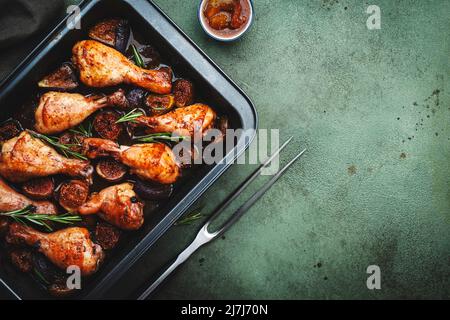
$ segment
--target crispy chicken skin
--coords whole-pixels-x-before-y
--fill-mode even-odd
[[[127,107],[127,101],[123,90],[120,89],[109,96],[94,96],[86,97],[80,94],[75,93],[55,92],[53,91],[45,93],[41,98],[35,113],[35,127],[38,132],[45,134],[54,134],[62,132],[78,125],[93,113],[102,108],[112,106]]]
[[[80,177],[90,180],[93,172],[93,168],[88,161],[67,158],[61,155],[40,140],[33,137],[28,131],[23,131],[20,135],[7,141],[3,144],[0,156],[0,175],[12,182],[23,182],[33,178],[42,177],[58,174]]]
[[[57,210],[56,206],[52,203],[47,201],[34,201],[21,194],[17,192],[13,189],[0,177],[0,212],[6,212],[10,211],[19,210],[31,205],[36,208],[35,212],[41,214],[57,214]]]
[[[8,243],[19,244],[24,243],[28,245],[37,247],[39,251],[43,254],[53,263],[60,268],[64,270],[68,267],[74,265],[79,267],[82,275],[90,275],[96,272],[104,256],[103,252],[100,246],[91,241],[89,232],[86,228],[73,227],[61,230],[51,233],[41,233],[28,226],[17,223],[14,223],[9,226],[9,230],[6,239]]]
[[[149,70],[138,67],[118,51],[94,40],[85,40],[76,43],[72,50],[72,62],[78,69],[80,73],[80,80],[86,85],[93,87],[105,87],[117,85],[124,83],[135,85],[156,93],[163,94],[167,94],[171,92],[172,85],[171,73],[164,70]]]
[[[131,168],[130,172],[137,175],[145,180],[149,180],[165,184],[170,184],[176,181],[180,174],[180,170],[172,150],[164,144],[160,143],[155,143],[137,144],[130,146],[120,146],[116,143],[110,140],[95,138],[88,138],[83,141],[83,152],[88,158],[93,159],[100,157],[110,156],[122,163]]]
[[[138,125],[144,126],[148,128],[148,133],[167,132],[174,133],[180,135],[193,137],[195,133],[199,132],[202,133],[211,127],[215,121],[216,115],[215,110],[204,104],[195,104],[190,106],[176,109],[163,115],[150,117],[142,116],[136,119]]]
[[[78,212],[83,215],[92,214],[97,214],[104,220],[124,230],[137,230],[142,226],[144,221],[143,208],[143,204],[137,200],[136,194],[133,190],[133,184],[128,183],[121,184],[109,187],[97,193],[93,193],[88,201],[78,209]]]

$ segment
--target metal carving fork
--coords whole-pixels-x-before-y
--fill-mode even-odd
[[[159,278],[138,297],[137,300],[145,300],[177,267],[183,263],[196,251],[202,246],[221,236],[226,231],[260,198],[264,195],[267,190],[277,181],[294,162],[303,155],[306,149],[302,151],[280,170],[242,205],[233,214],[218,230],[212,233],[207,230],[210,224],[244,191],[251,182],[253,182],[272,161],[287,145],[293,139],[291,137],[263,163],[229,196],[217,207],[214,213],[203,226],[198,233],[195,239],[184,251],[180,253],[176,260],[171,264]]]

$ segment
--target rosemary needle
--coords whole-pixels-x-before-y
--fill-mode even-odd
[[[155,134],[151,134],[143,136],[137,136],[132,139],[141,142],[154,142],[158,140],[163,140],[171,142],[179,142],[189,138],[186,136],[174,136],[173,137],[171,133],[153,133]]]
[[[177,221],[174,225],[189,225],[195,221],[200,219],[204,217],[205,216],[201,213],[202,207],[193,210],[193,211],[189,213],[183,218]]]
[[[33,268],[33,270],[36,276],[47,285],[51,284],[50,283],[36,268]]]
[[[142,68],[145,68],[145,64],[142,57],[138,51],[135,45],[133,44],[131,44],[132,49],[134,57],[134,58],[136,65]]]

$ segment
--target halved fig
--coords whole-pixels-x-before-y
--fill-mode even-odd
[[[140,46],[138,49],[139,54],[140,54],[144,61],[146,68],[149,69],[157,68],[160,64],[161,63],[161,59],[159,54],[153,47],[149,45],[144,45],[146,46]]]
[[[189,81],[184,79],[180,79],[176,80],[173,86],[173,90],[175,99],[175,105],[178,107],[183,107],[191,105],[194,101],[194,88],[193,83]]]
[[[97,114],[93,122],[93,126],[95,130],[102,138],[111,140],[116,141],[119,137],[122,132],[123,128],[120,123],[116,123],[120,116],[117,112],[111,111],[104,111]]]
[[[129,107],[129,103],[127,99],[125,94],[125,90],[121,89],[118,89],[113,93],[107,96],[108,104],[108,105],[118,107],[124,109],[130,108]]]
[[[170,197],[173,191],[173,185],[169,184],[170,185],[165,185],[148,182],[145,182],[137,178],[134,184],[134,190],[142,199],[149,200],[159,200],[166,199]]]
[[[20,134],[23,130],[22,126],[21,125],[18,121],[11,119],[9,119],[0,124],[0,143],[2,143]]]
[[[158,68],[161,64],[161,58],[158,52],[150,45],[142,45],[135,42],[134,47],[137,51],[142,60],[144,66],[143,67],[147,69],[154,69]],[[127,52],[127,58],[132,61],[136,61],[135,53],[134,48],[130,46]]]
[[[87,182],[79,180],[71,180],[62,183],[57,189],[57,199],[60,205],[69,212],[76,212],[78,208],[86,202],[88,198],[89,194],[89,186]]]
[[[167,74],[168,76],[168,78],[172,79],[173,77],[173,72],[171,67],[167,66],[163,66],[159,68],[158,69],[158,70],[163,72]]]
[[[126,97],[129,103],[129,107],[134,109],[135,108],[141,108],[144,102],[145,94],[146,96],[146,91],[140,88],[134,88],[127,93]]]
[[[163,95],[149,94],[145,100],[145,104],[149,107],[152,114],[153,115],[158,115],[163,114],[171,110],[174,106],[175,100],[173,95]]]
[[[96,167],[96,171],[99,176],[106,180],[110,182],[116,182],[120,180],[126,175],[127,171],[127,167],[121,163],[118,162],[113,159],[109,158],[106,158],[99,161]]]
[[[27,181],[22,185],[22,189],[25,194],[31,198],[38,200],[42,200],[50,198],[53,194],[55,186],[52,177],[42,177],[44,178],[39,178]]]
[[[59,139],[59,143],[62,144],[69,145],[69,147],[73,152],[77,152],[80,153],[82,148],[82,143],[85,138],[83,135],[74,133],[72,132],[66,132],[60,136]]]
[[[46,88],[66,90],[72,90],[78,87],[79,85],[73,66],[69,63],[64,63],[58,68],[38,82],[38,86],[42,88]]]
[[[95,235],[96,241],[103,249],[108,250],[113,249],[117,244],[119,240],[122,233],[120,229],[108,223],[104,222],[99,222],[96,227],[95,231]]]
[[[89,37],[93,39],[101,42],[113,47],[117,50],[123,53],[125,52],[127,47],[130,35],[130,27],[128,21],[124,19],[112,18],[101,21],[89,30]]]

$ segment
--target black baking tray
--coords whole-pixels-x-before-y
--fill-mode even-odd
[[[142,229],[131,235],[126,243],[122,243],[100,268],[99,272],[83,283],[83,288],[73,297],[85,299],[100,299],[115,282],[149,249],[224,172],[238,155],[244,152],[254,137],[257,126],[257,115],[253,104],[243,91],[158,8],[153,2],[145,0],[120,0],[108,1],[92,0],[82,2],[79,6],[81,10],[81,30],[69,30],[66,25],[67,16],[0,85],[0,105],[2,109],[0,122],[10,117],[20,104],[22,97],[26,97],[28,92],[34,89],[38,80],[66,57],[77,40],[86,39],[86,29],[105,17],[120,17],[128,19],[133,27],[151,43],[177,72],[190,78],[201,91],[202,98],[219,112],[228,116],[233,127],[252,131],[252,135],[244,135],[235,141],[234,149],[225,156],[222,162],[212,165],[204,165],[189,179],[176,189],[174,194],[146,224]],[[0,283],[14,295],[23,299],[45,299],[51,296],[30,277],[18,272],[7,263],[0,262]]]

